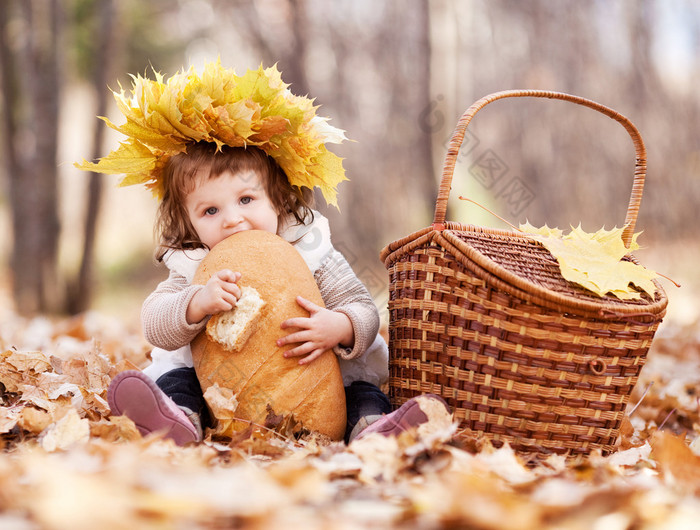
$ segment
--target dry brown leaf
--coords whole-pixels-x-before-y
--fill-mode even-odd
[[[5,386],[5,390],[9,392],[19,392],[23,386],[29,385],[34,386],[37,374],[52,370],[50,359],[40,352],[22,352],[14,350],[8,350],[0,355],[0,382]]]
[[[128,359],[121,359],[113,366],[111,366],[108,375],[112,378],[122,371],[131,370],[139,370],[140,368],[132,361]]]
[[[13,406],[11,407],[0,407],[0,434],[7,433],[11,431],[17,424],[23,412],[23,408],[19,406]]]
[[[54,422],[53,415],[45,410],[29,406],[22,408],[18,423],[20,427],[27,432],[38,435]]]
[[[88,389],[104,390],[108,387],[110,379],[108,375],[110,365],[107,359],[95,351],[91,350],[79,357],[75,357],[67,361],[64,361],[62,367],[63,373],[69,381]]]
[[[32,384],[23,384],[19,386],[18,391],[21,395],[21,402],[34,405],[47,411],[52,412],[56,409],[52,399],[51,401],[45,391],[41,388]]]
[[[651,446],[648,441],[641,445],[632,447],[625,450],[621,450],[611,455],[608,460],[611,465],[624,466],[634,466],[645,461],[647,461],[651,453]]]
[[[4,361],[19,372],[23,372],[29,375],[36,373],[41,373],[47,371],[52,370],[50,359],[46,355],[41,352],[35,351],[26,352],[14,351],[10,351],[2,356]]]
[[[217,421],[211,436],[232,437],[236,431],[237,433],[249,426],[235,421],[236,416],[235,414],[238,403],[231,389],[218,387],[218,384],[214,384],[205,391],[204,396],[212,416]]]
[[[112,416],[108,420],[102,419],[95,422],[90,422],[90,433],[91,437],[97,437],[110,442],[133,441],[141,439],[142,437],[133,421],[125,416]]]
[[[391,482],[396,478],[403,466],[403,462],[396,456],[401,454],[398,438],[392,437],[384,437],[377,434],[373,434],[354,441],[349,445],[348,450],[360,458],[363,464],[359,477],[360,481],[367,483],[382,482]]]
[[[658,467],[665,479],[674,484],[697,495],[700,491],[700,457],[694,454],[682,438],[666,431],[658,431],[651,439],[652,452],[651,457],[658,463]]]
[[[47,427],[40,437],[40,442],[43,449],[49,452],[66,449],[77,443],[87,443],[90,436],[90,427],[88,421],[81,418],[74,409],[70,409],[61,419]]]

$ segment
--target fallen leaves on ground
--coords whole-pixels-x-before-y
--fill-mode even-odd
[[[556,455],[534,466],[526,464],[508,445],[496,450],[483,440],[467,446],[453,440],[454,427],[421,438],[409,433],[395,439],[372,435],[351,444],[332,443],[305,432],[293,419],[269,415],[267,425],[234,433],[225,426],[200,444],[181,448],[155,435],[143,438],[128,418],[110,416],[105,394],[111,378],[121,370],[145,364],[147,348],[137,332],[101,315],[90,313],[69,320],[23,319],[11,314],[0,316],[0,381],[4,387],[0,402],[0,528],[32,529],[135,528],[364,528],[652,529],[693,527],[700,516],[700,458],[698,392],[700,381],[700,326],[678,329],[667,327],[657,338],[630,402],[631,418],[625,423],[619,452],[607,457],[596,455],[573,464]],[[225,391],[217,390],[216,403],[226,408]]]

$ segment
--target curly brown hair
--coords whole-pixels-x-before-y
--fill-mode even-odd
[[[156,239],[159,243],[156,253],[156,259],[161,260],[169,249],[183,249],[206,248],[198,236],[189,219],[185,204],[186,197],[194,188],[198,179],[205,175],[209,178],[216,178],[228,170],[234,174],[244,171],[255,171],[260,178],[280,220],[287,215],[292,214],[300,225],[313,216],[313,192],[309,189],[292,186],[283,171],[275,161],[263,151],[255,146],[237,147],[223,146],[219,151],[214,143],[200,142],[191,145],[186,152],[171,157],[163,170],[164,194],[156,215],[155,228]]]

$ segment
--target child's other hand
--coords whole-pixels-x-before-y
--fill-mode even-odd
[[[241,295],[241,291],[236,282],[240,280],[241,273],[225,269],[215,273],[208,281],[203,289],[199,290],[192,298],[188,306],[186,314],[187,322],[191,324],[199,322],[207,316],[230,310],[235,306],[237,301]]]
[[[284,357],[303,357],[298,364],[305,364],[310,363],[326,351],[340,344],[350,347],[354,342],[354,333],[350,319],[343,313],[332,311],[317,305],[299,296],[295,299],[299,305],[310,313],[310,317],[300,317],[288,319],[281,324],[281,329],[294,328],[300,329],[277,340],[278,347],[294,343],[302,343],[297,346],[285,352]]]

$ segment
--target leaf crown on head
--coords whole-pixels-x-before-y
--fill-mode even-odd
[[[223,68],[219,60],[206,64],[200,76],[192,66],[166,79],[154,70],[155,80],[134,75],[131,96],[127,97],[122,87],[112,93],[127,122],[120,126],[101,116],[107,125],[127,136],[126,141],[96,163],[85,161],[74,165],[80,169],[107,174],[125,174],[119,185],[145,184],[159,200],[163,195],[162,171],[170,157],[186,151],[188,146],[198,142],[215,143],[220,150],[223,145],[235,147],[257,146],[277,162],[293,186],[320,189],[327,203],[337,207],[337,185],[346,179],[341,158],[326,149],[325,143],[340,143],[346,139],[343,131],[328,124],[328,119],[317,115],[312,99],[292,94],[276,66],[249,70],[240,77],[231,69]]]

